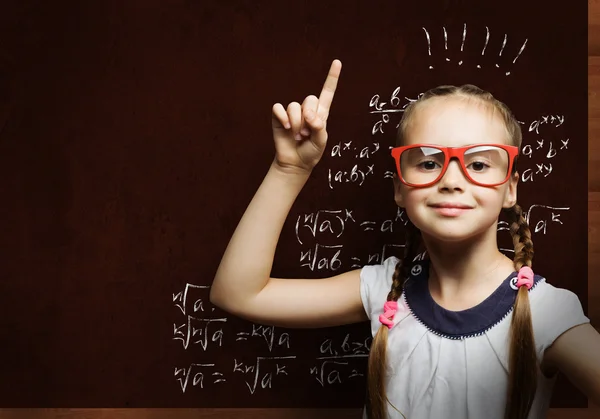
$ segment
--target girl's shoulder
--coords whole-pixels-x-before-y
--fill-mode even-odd
[[[566,308],[581,307],[581,303],[578,296],[571,290],[564,288],[557,287],[550,283],[546,277],[540,276],[541,279],[535,288],[536,292],[535,293],[531,292],[530,298],[535,302],[537,306],[543,309],[551,308],[556,309]]]
[[[530,307],[533,327],[535,336],[536,344],[540,350],[544,350],[553,343],[556,338],[571,328],[584,323],[589,323],[590,319],[585,315],[582,304],[578,296],[573,291],[563,288],[557,287],[548,282],[544,277],[537,286],[530,293]]]
[[[557,287],[548,282],[547,278],[542,276],[537,286],[530,291],[530,306],[533,314],[546,318],[578,315],[583,313],[583,307],[577,294],[568,289]]]
[[[360,273],[360,291],[363,304],[369,319],[375,312],[378,316],[383,309],[383,303],[387,300],[387,296],[391,289],[394,271],[399,260],[396,256],[392,256],[385,259],[381,264],[369,265],[363,266]]]

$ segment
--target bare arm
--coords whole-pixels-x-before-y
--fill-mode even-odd
[[[242,300],[247,300],[249,296],[255,296],[264,288],[268,281],[279,236],[286,218],[293,203],[308,178],[309,174],[285,174],[272,163],[268,172],[241,219],[229,243],[221,262],[211,289],[211,297],[221,305],[229,305],[228,299],[237,304]]]
[[[543,362],[548,370],[561,370],[574,385],[591,399],[595,404],[600,405],[600,334],[588,323],[571,328],[558,337],[550,347],[546,349]]]
[[[289,105],[286,112],[280,104],[273,106],[273,130],[276,149],[276,156],[269,170],[238,225],[225,252],[212,285],[210,297],[212,303],[231,313],[256,322],[289,327],[315,327],[330,326],[366,320],[359,291],[359,271],[355,270],[328,279],[279,279],[270,277],[276,247],[283,225],[291,207],[321,157],[327,141],[326,122],[341,68],[339,61],[334,61],[319,98],[308,96],[301,106],[294,102]]]

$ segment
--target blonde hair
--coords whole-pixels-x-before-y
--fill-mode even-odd
[[[505,412],[505,419],[526,419],[536,393],[538,360],[535,347],[528,291],[527,287],[521,286],[518,290],[512,316],[510,337],[509,374]],[[507,138],[510,143],[520,148],[522,140],[522,133],[517,120],[505,104],[494,98],[492,94],[473,85],[457,86],[442,86],[429,90],[406,108],[399,126],[397,144],[403,144],[408,126],[414,114],[421,105],[432,98],[453,96],[473,100],[477,100],[499,112],[507,130]],[[388,326],[382,325],[373,339],[368,362],[367,403],[368,417],[372,419],[385,419],[387,398],[385,385],[386,353],[388,334]],[[517,271],[523,266],[532,267],[533,247],[530,230],[521,207],[517,204],[505,210],[509,222],[514,248],[514,266]],[[402,259],[397,264],[393,275],[391,289],[387,297],[387,301],[397,301],[402,294],[405,281],[409,279],[411,266],[422,244],[420,230],[409,221],[407,228],[405,251]],[[513,173],[517,170],[514,162]]]

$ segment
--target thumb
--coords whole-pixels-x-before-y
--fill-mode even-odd
[[[322,130],[325,126],[325,124],[323,120],[319,117],[315,111],[311,110],[307,110],[305,114],[305,120],[308,124],[310,128],[313,132],[320,130]]]
[[[327,132],[325,128],[325,123],[317,113],[312,110],[307,110],[305,117],[306,122],[309,126],[312,133],[311,138],[315,144],[321,147],[325,147],[327,139]]]

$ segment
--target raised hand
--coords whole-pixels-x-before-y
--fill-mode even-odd
[[[341,70],[342,64],[339,60],[334,60],[331,66],[319,97],[312,95],[306,97],[301,105],[297,102],[293,102],[288,105],[287,110],[279,103],[274,104],[272,112],[272,126],[276,151],[275,162],[282,170],[289,171],[311,172],[314,167],[320,160],[326,146],[328,136],[326,129],[326,125]]]

